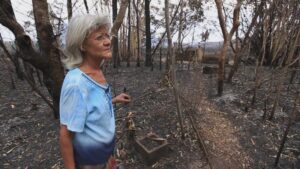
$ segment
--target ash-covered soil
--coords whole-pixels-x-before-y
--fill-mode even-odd
[[[213,168],[219,169],[236,168],[273,168],[277,151],[287,124],[288,117],[292,110],[297,84],[290,85],[290,93],[286,92],[289,85],[285,86],[273,120],[262,120],[264,105],[263,100],[268,92],[270,96],[267,108],[269,113],[276,94],[266,82],[258,92],[255,106],[250,106],[251,94],[251,89],[254,85],[253,78],[253,67],[243,67],[235,77],[232,84],[225,84],[223,97],[216,97],[216,75],[202,75],[202,65],[193,65],[189,71],[186,67],[179,69],[177,73],[179,94],[187,100],[181,104],[185,139],[181,139],[181,128],[178,119],[175,100],[172,85],[165,74],[164,70],[160,71],[155,67],[153,72],[149,68],[123,67],[118,69],[106,68],[105,74],[116,95],[125,89],[132,96],[133,102],[127,105],[116,105],[117,142],[116,155],[118,162],[128,169],[157,168],[168,169],[204,169],[209,168],[206,156],[200,147],[190,119],[191,114],[197,130],[208,152],[208,158]],[[53,118],[52,111],[47,105],[31,88],[26,82],[18,79],[13,75],[17,89],[12,89],[9,70],[1,65],[0,100],[0,168],[8,169],[15,168],[64,168],[60,154],[58,140],[59,120]],[[132,130],[128,129],[128,119],[132,120],[134,124],[135,137],[140,138],[152,132],[168,140],[168,147],[160,160],[151,165],[146,165],[144,160],[135,149],[128,133]],[[300,128],[299,118],[291,128],[278,168],[300,168],[299,133]],[[265,69],[263,79],[271,75],[271,70]],[[44,87],[38,84],[41,91],[47,96],[47,92]],[[127,117],[130,111],[132,116]],[[297,109],[299,115],[299,103]]]

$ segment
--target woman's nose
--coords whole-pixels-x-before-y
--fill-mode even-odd
[[[111,42],[112,41],[108,38],[106,38],[103,43],[105,46],[110,46]]]

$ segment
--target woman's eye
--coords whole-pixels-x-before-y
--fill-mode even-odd
[[[101,40],[110,39],[110,36],[108,34],[104,34],[99,36],[98,35],[97,40]]]

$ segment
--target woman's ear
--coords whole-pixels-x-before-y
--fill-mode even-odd
[[[86,51],[86,50],[82,44],[80,47],[80,49],[82,52]]]

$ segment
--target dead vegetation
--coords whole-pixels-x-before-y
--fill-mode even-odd
[[[215,79],[215,75],[201,75],[201,67],[193,67],[190,71],[182,70],[178,71],[179,90],[182,97],[186,98],[187,103],[183,101],[183,120],[185,140],[181,140],[180,126],[176,117],[175,102],[172,91],[166,84],[162,72],[156,70],[152,72],[142,68],[122,68],[116,73],[115,69],[107,69],[106,74],[117,93],[121,91],[126,87],[127,91],[135,99],[128,105],[117,105],[116,109],[117,131],[117,147],[116,154],[119,162],[127,168],[137,169],[144,168],[198,168],[210,168],[207,160],[207,156],[213,168],[273,168],[274,163],[288,118],[288,114],[292,109],[293,100],[288,97],[283,97],[278,106],[273,121],[262,121],[264,106],[262,99],[264,94],[259,94],[256,105],[251,107],[246,103],[251,95],[246,91],[251,88],[254,83],[244,83],[243,80],[252,78],[248,72],[254,69],[250,67],[245,67],[231,85],[227,84],[223,97],[213,97],[216,93],[215,83],[209,83],[209,78]],[[6,90],[1,90],[1,142],[1,168],[14,168],[23,167],[34,168],[38,167],[45,168],[63,168],[58,146],[58,121],[53,119],[51,115],[51,110],[38,95],[34,94],[28,85],[24,85],[23,81],[16,80],[16,89],[10,89],[10,82],[6,75],[7,70],[2,68],[1,73],[1,88]],[[165,156],[151,166],[147,165],[133,147],[129,140],[126,127],[128,111],[132,112],[132,118],[135,124],[137,139],[153,132],[168,140],[169,145]],[[299,117],[292,126],[279,163],[279,168],[297,168],[299,164]],[[196,128],[205,146],[208,157],[199,146],[199,140],[192,125],[189,116],[193,119]],[[268,90],[264,86],[259,90]],[[249,107],[247,112],[244,111],[247,106]],[[264,71],[268,74],[268,68]],[[290,94],[294,93],[292,88]],[[45,89],[41,90],[46,93]]]

